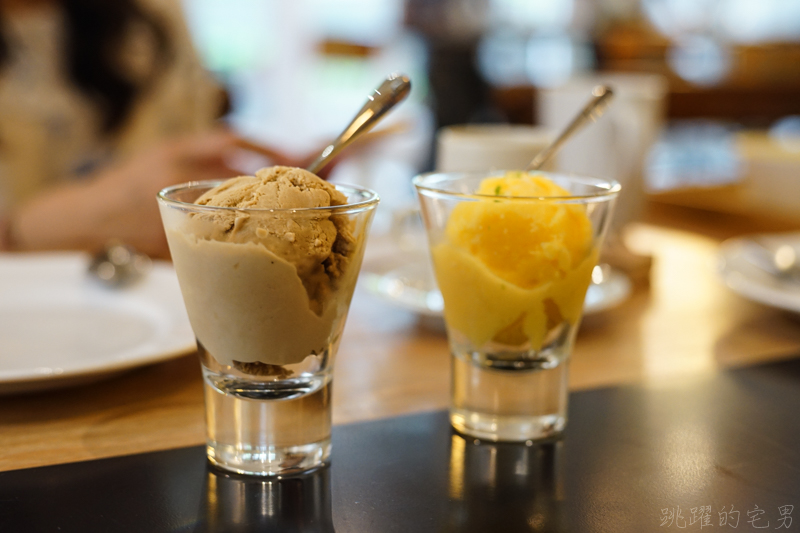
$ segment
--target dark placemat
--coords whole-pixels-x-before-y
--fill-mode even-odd
[[[565,531],[584,532],[711,531],[776,529],[800,530],[800,360],[738,370],[662,389],[633,386],[572,393],[568,431],[564,441],[542,445],[482,444],[450,432],[445,412],[430,413],[334,428],[332,466],[301,477],[272,481],[246,479],[227,475],[208,467],[201,447],[0,473],[0,532],[222,532],[269,531],[406,532],[462,532]]]

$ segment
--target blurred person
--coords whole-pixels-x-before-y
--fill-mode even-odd
[[[238,174],[226,162],[226,156],[241,141],[234,134],[212,126],[221,113],[223,93],[203,68],[194,51],[178,0],[0,0],[0,250],[97,249],[114,237],[153,256],[167,257],[168,253],[154,194],[165,186],[187,181],[223,178]]]
[[[481,39],[488,28],[489,14],[489,3],[483,0],[406,0],[406,25],[420,34],[426,42],[428,50],[427,71],[436,128],[459,124],[472,123],[507,122],[507,118],[491,100],[491,88],[479,71],[477,50]]]

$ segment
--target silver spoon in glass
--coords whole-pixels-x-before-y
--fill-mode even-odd
[[[613,99],[613,92],[609,86],[598,85],[592,89],[592,98],[579,112],[554,141],[543,150],[539,152],[527,166],[524,171],[538,170],[562,147],[565,142],[584,127],[589,121],[596,122],[603,114]],[[602,263],[595,266],[592,272],[592,283],[599,286],[605,282],[609,277],[611,269],[608,264]]]
[[[397,104],[406,98],[411,88],[411,82],[407,76],[400,74],[392,74],[377,88],[351,122],[337,138],[323,150],[319,157],[308,166],[307,170],[316,174],[347,146],[361,135],[371,130],[386,113]]]
[[[412,84],[407,76],[399,74],[392,74],[368,97],[368,101],[345,129],[321,154],[307,169],[316,174],[347,146],[374,127],[381,118],[393,107],[407,97]],[[88,269],[91,275],[106,286],[115,287],[127,286],[144,276],[152,268],[150,259],[130,246],[119,242],[111,242],[93,256]]]
[[[607,86],[599,85],[592,89],[593,98],[587,103],[553,142],[537,154],[524,170],[528,171],[540,169],[563,145],[567,140],[579,131],[590,121],[595,122],[600,118],[607,108],[613,97],[613,92],[611,88]]]

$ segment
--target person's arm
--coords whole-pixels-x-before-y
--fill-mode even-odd
[[[120,200],[119,195],[103,184],[103,179],[84,183],[77,183],[60,186],[38,196],[20,208],[10,219],[9,241],[15,250],[81,249],[90,250],[99,248],[109,239],[118,238],[150,254],[160,255],[164,245],[151,229],[152,222],[145,217],[137,221],[132,215],[133,211],[142,211],[142,206]]]
[[[12,217],[5,215],[0,215],[0,252],[7,251],[12,251],[15,249],[14,240],[12,232],[13,232]]]
[[[228,132],[218,131],[164,144],[97,174],[84,182],[70,183],[51,189],[20,206],[8,220],[5,241],[6,247],[22,251],[64,249],[97,250],[111,239],[118,239],[154,257],[167,257],[168,251],[155,196],[162,187],[190,181],[228,178],[238,173],[225,164],[225,154],[236,145],[238,139]]]

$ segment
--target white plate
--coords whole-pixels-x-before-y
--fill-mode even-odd
[[[443,312],[444,304],[441,294],[438,289],[433,271],[427,256],[416,253],[394,254],[366,262],[361,277],[361,282],[367,290],[399,306],[424,316],[441,317]],[[614,307],[623,301],[630,295],[632,288],[630,280],[625,274],[615,269],[605,268],[602,282],[590,284],[584,304],[584,315],[595,313]]]
[[[88,255],[69,253],[0,254],[0,394],[27,392],[87,383],[138,366],[156,362],[188,353],[196,348],[174,271],[169,263],[155,261],[152,270],[144,279],[125,289],[108,289],[87,275]]]
[[[750,300],[773,307],[800,314],[800,283],[780,279],[766,272],[757,266],[750,258],[754,251],[747,236],[728,240],[722,243],[719,254],[718,272],[725,284],[736,293]],[[760,238],[776,248],[780,245],[786,244],[794,248],[798,256],[800,256],[800,233],[760,235]]]

